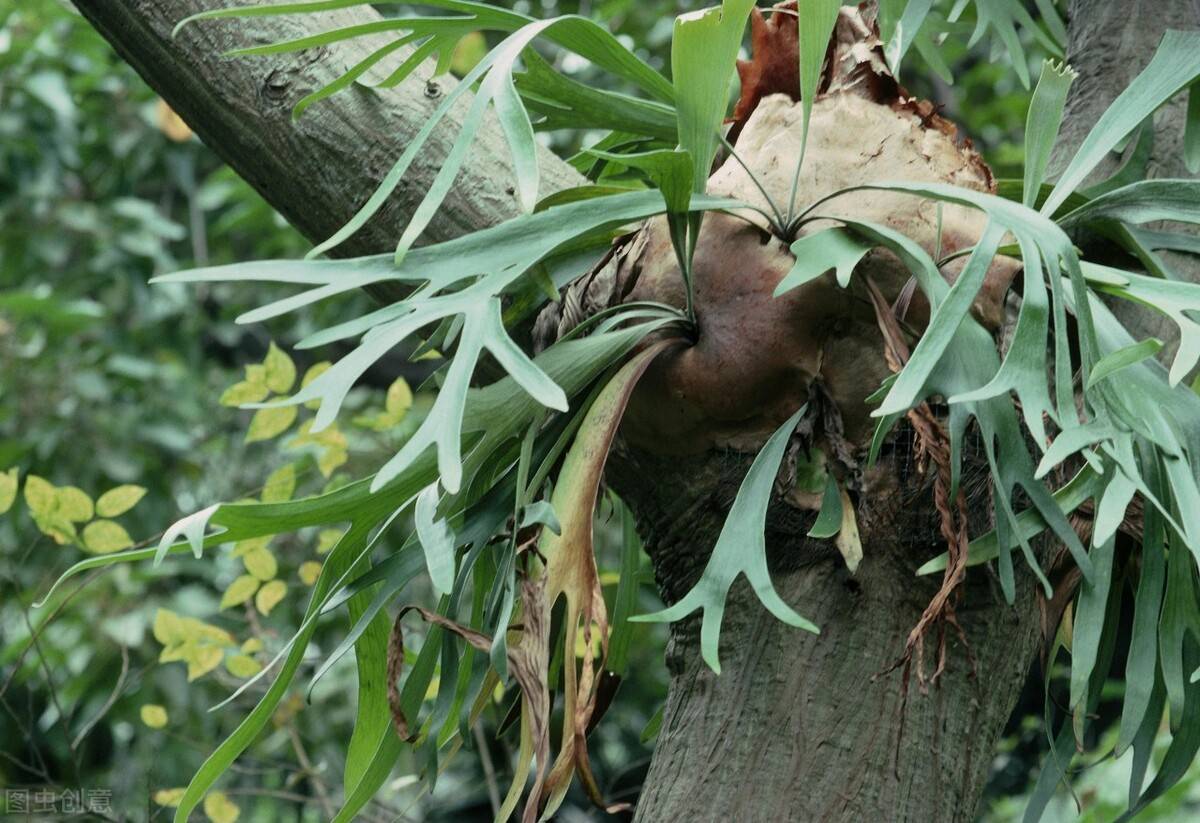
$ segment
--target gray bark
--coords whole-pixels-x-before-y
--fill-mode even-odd
[[[231,5],[223,0],[74,0],[78,9],[135,69],[177,111],[196,133],[305,235],[316,242],[327,238],[345,223],[373,191],[455,81],[452,77],[431,78],[432,68],[427,64],[394,89],[373,89],[361,85],[318,103],[294,121],[291,114],[295,102],[339,76],[388,40],[383,34],[289,54],[234,58],[221,56],[231,49],[305,37],[328,30],[381,19],[370,6],[318,14],[195,22],[173,39],[170,32],[179,21],[196,12]],[[508,151],[499,128],[485,127],[448,198],[425,234],[429,240],[444,240],[502,221],[519,213]],[[411,211],[424,194],[456,134],[469,94],[436,132],[389,204],[337,253],[351,255],[378,253],[393,248]],[[583,181],[571,167],[545,149],[540,151],[544,195]]]
[[[637,821],[915,821],[973,821],[1000,734],[1018,696],[1041,636],[1039,611],[1027,574],[1021,582],[1015,607],[1008,607],[987,571],[970,573],[958,617],[967,635],[969,653],[955,637],[948,639],[948,666],[940,683],[921,695],[915,674],[905,700],[901,671],[887,672],[903,651],[908,634],[937,589],[940,578],[915,578],[918,565],[943,550],[928,488],[902,476],[906,451],[898,450],[898,463],[884,467],[892,493],[881,487],[860,496],[858,514],[865,557],[853,577],[829,542],[804,537],[813,519],[778,504],[767,532],[773,578],[781,597],[822,629],[819,637],[786,626],[765,611],[743,579],[730,592],[722,630],[721,675],[714,675],[699,657],[699,615],[672,626],[667,654],[670,688],[662,727],[637,810]],[[706,454],[689,460],[663,459],[625,449],[610,460],[611,482],[636,511],[666,600],[678,599],[696,580],[749,460]],[[976,481],[974,534],[987,529],[988,494]],[[930,635],[925,655],[928,673],[936,664],[937,635]]]
[[[819,637],[789,628],[768,614],[742,580],[731,591],[722,634],[722,675],[714,676],[700,660],[698,616],[672,627],[667,656],[671,680],[664,720],[635,819],[648,823],[664,821],[970,821],[976,817],[998,737],[1010,715],[1039,646],[1042,615],[1026,571],[1021,577],[1016,605],[1005,605],[986,569],[970,571],[959,614],[976,666],[973,677],[963,647],[952,641],[949,668],[940,685],[923,696],[914,687],[902,705],[900,674],[876,676],[894,661],[937,585],[914,577],[916,566],[943,549],[928,500],[896,473],[900,486],[891,500],[885,493],[861,502],[876,509],[862,535],[865,558],[852,579],[836,555],[803,536],[808,524],[776,524],[767,537],[776,585],[784,599],[823,630]],[[638,514],[666,601],[681,598],[700,573],[746,464],[715,453],[687,461],[661,460],[627,450],[610,461],[613,483]],[[1110,103],[1148,61],[1165,30],[1200,25],[1197,0],[1073,0],[1068,60],[1080,73],[1070,96],[1056,158],[1068,158]],[[1151,176],[1182,176],[1182,100],[1158,114]],[[1122,317],[1142,334],[1171,335],[1155,318],[1131,311]],[[991,505],[987,494],[972,497],[976,535]],[[1120,160],[1114,157],[1093,179],[1110,175]],[[1185,259],[1172,259],[1179,270],[1196,274]]]
[[[1052,168],[1062,169],[1107,108],[1148,63],[1164,33],[1169,29],[1188,30],[1200,29],[1200,0],[1071,0],[1067,62],[1079,72],[1068,98]],[[1187,98],[1183,93],[1162,108],[1154,117],[1154,147],[1145,172],[1148,178],[1191,178],[1182,160]],[[1116,316],[1138,338],[1154,336],[1169,342],[1159,358],[1167,362],[1174,357],[1178,334],[1176,324],[1162,314],[1128,301],[1109,301]],[[1165,251],[1159,253],[1170,267],[1183,278],[1196,282],[1200,281],[1200,268],[1194,256]],[[1123,159],[1113,153],[1095,171],[1084,185],[1098,183],[1116,172]],[[1194,231],[1194,226],[1156,226],[1179,231]],[[1080,241],[1086,246],[1090,241],[1085,237]]]

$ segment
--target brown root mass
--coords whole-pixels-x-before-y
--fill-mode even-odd
[[[928,322],[930,306],[901,262],[887,250],[874,249],[857,265],[848,289],[839,286],[831,272],[777,298],[773,290],[796,263],[789,245],[760,213],[748,210],[736,215],[706,214],[694,257],[694,298],[697,326],[695,343],[666,352],[652,364],[631,400],[621,433],[628,445],[651,454],[681,457],[729,449],[751,453],[802,404],[809,402],[826,421],[809,440],[830,458],[830,468],[863,498],[896,493],[896,478],[860,467],[876,423],[866,399],[906,360],[906,352]],[[895,192],[866,189],[832,196],[840,190],[888,181],[947,183],[994,194],[994,178],[978,153],[929,102],[912,99],[888,72],[871,12],[843,6],[826,55],[818,96],[813,102],[803,166],[794,202],[796,214],[823,200],[800,234],[812,234],[851,218],[881,224],[911,238],[937,259],[975,245],[987,220],[978,211]],[[801,146],[802,109],[797,100],[795,2],[779,7],[768,22],[756,11],[752,20],[755,59],[738,67],[744,90],[732,117],[737,157],[729,156],[709,178],[708,191],[770,210],[770,201],[787,212]],[[910,414],[919,474],[930,463],[935,504],[952,560],[941,588],[910,635],[900,664],[908,671],[914,653],[923,687],[923,639],[936,628],[939,640],[935,676],[945,665],[945,629],[957,628],[954,606],[965,569],[966,500],[949,494],[949,450],[943,426],[927,405]],[[604,266],[574,289],[567,302],[593,310],[617,302],[648,300],[683,307],[686,295],[665,218],[655,218],[620,243]],[[1004,324],[1004,298],[1021,265],[1013,259],[997,257],[973,306],[974,317],[994,333]],[[961,257],[941,268],[951,283],[966,261]],[[543,333],[563,324],[562,311],[540,322]],[[884,310],[892,320],[881,326]]]
[[[691,454],[715,448],[754,449],[811,394],[815,381],[840,410],[846,439],[860,446],[868,443],[874,424],[865,400],[889,373],[870,301],[861,283],[870,278],[891,303],[904,291],[911,275],[891,253],[876,249],[858,267],[850,289],[842,289],[830,274],[775,299],[774,288],[796,263],[787,242],[772,235],[767,219],[749,210],[740,216],[706,215],[695,258],[695,301],[700,333],[695,345],[658,360],[635,397],[624,433],[635,444],[660,453]],[[804,162],[795,202],[798,211],[844,188],[896,180],[948,183],[992,193],[995,181],[981,157],[929,103],[910,99],[887,72],[872,22],[853,9],[843,8],[827,57],[821,95],[814,101]],[[740,73],[755,84],[744,91],[736,116],[746,117],[735,151],[709,179],[708,192],[769,208],[751,172],[773,202],[786,210],[801,144],[802,107],[788,94],[760,95],[794,79],[782,65],[795,66],[794,17],[777,12],[770,22],[754,21],[755,44],[792,49],[787,55],[759,54]],[[943,205],[938,235],[938,204],[909,195],[882,191],[857,191],[835,197],[817,208],[824,220],[806,224],[801,234],[817,233],[845,217],[881,223],[914,239],[932,255],[947,255],[975,244],[987,219],[976,210]],[[648,222],[617,262],[615,282],[628,299],[684,304],[684,290],[664,217]],[[1003,321],[1003,297],[1020,265],[1014,260],[998,258],[974,307],[976,317],[994,331]],[[917,292],[904,318],[912,332],[919,332],[928,320],[928,302]],[[943,269],[952,281],[964,262],[961,258]]]

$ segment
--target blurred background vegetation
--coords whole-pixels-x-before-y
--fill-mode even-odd
[[[349,466],[373,466],[404,436],[429,400],[416,388],[428,370],[398,358],[394,373],[375,375],[348,403],[355,419],[325,438],[304,438],[302,423],[229,408],[251,394],[286,391],[318,362],[294,362],[271,346],[273,333],[283,347],[307,333],[304,327],[237,326],[233,319],[268,296],[254,287],[213,284],[198,290],[146,285],[154,274],[211,263],[300,255],[310,246],[207,148],[65,2],[44,0],[0,6],[0,475],[20,479],[22,492],[0,519],[0,783],[10,815],[56,791],[59,812],[72,792],[109,820],[169,819],[172,796],[256,700],[259,683],[223,710],[210,711],[276,653],[301,619],[307,583],[332,535],[310,534],[224,549],[203,560],[114,567],[73,582],[42,609],[32,605],[67,566],[93,553],[152,541],[178,516],[220,500],[313,493],[338,482]],[[339,804],[344,750],[353,725],[353,660],[344,659],[307,695],[300,686],[204,810],[215,822],[328,819]],[[915,92],[937,100],[982,148],[1000,177],[1019,159],[1028,94],[1003,58],[964,45],[971,21],[941,49],[954,83],[912,58],[905,79]],[[409,759],[368,812],[370,820],[486,821],[512,757],[492,733],[506,722],[508,704],[497,703],[473,749],[460,752],[427,795]],[[630,679],[621,686],[620,703],[597,729],[593,760],[609,799],[633,801],[645,771],[665,690],[662,630],[640,628]],[[666,65],[673,16],[695,5],[663,0],[542,0],[511,5],[534,14],[582,13],[606,22],[659,67]],[[1036,675],[995,763],[986,820],[1017,820],[1046,742]],[[1120,808],[1127,764],[1110,762],[1099,739],[1095,764],[1078,782],[1085,820],[1106,821]],[[1146,819],[1191,820],[1200,808],[1200,778],[1179,784]],[[620,510],[606,514],[602,556],[615,568],[622,535]],[[603,818],[580,797],[563,807],[561,820]],[[345,630],[335,627],[309,649],[313,669]],[[1060,820],[1076,819],[1076,801],[1064,791],[1052,811]],[[586,136],[556,136],[556,149],[571,152]],[[585,81],[599,80],[582,64],[563,67]],[[368,298],[354,295],[340,309],[360,313]],[[479,57],[468,47],[458,57],[459,69]]]

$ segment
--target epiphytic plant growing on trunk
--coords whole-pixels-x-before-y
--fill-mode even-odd
[[[902,692],[914,672],[922,689],[963,660],[949,658],[968,567],[991,562],[1009,603],[1026,573],[1042,588],[1053,637],[1070,597],[1070,717],[1056,737],[1029,814],[1037,818],[1082,738],[1110,667],[1125,578],[1135,586],[1133,637],[1117,751],[1135,749],[1130,815],[1168,790],[1200,751],[1200,593],[1200,398],[1184,383],[1200,361],[1200,286],[1179,280],[1155,251],[1197,249],[1192,236],[1145,229],[1150,222],[1200,223],[1200,182],[1146,179],[1082,188],[1090,173],[1160,107],[1200,79],[1200,34],[1168,32],[1148,66],[1114,103],[1050,185],[1046,173],[1074,72],[1058,61],[1044,64],[1029,111],[1023,180],[998,181],[954,125],[905,90],[896,75],[909,47],[936,64],[935,29],[967,12],[962,0],[942,19],[928,0],[847,6],[812,0],[761,10],[741,0],[676,20],[669,81],[593,21],[572,15],[543,21],[471,0],[407,2],[430,12],[242,50],[242,56],[306,49],[382,32],[395,38],[295,108],[301,111],[359,83],[398,84],[428,58],[444,70],[459,39],[476,31],[498,33],[499,44],[458,83],[355,217],[305,260],[256,262],[166,275],[165,282],[266,280],[305,288],[240,318],[254,323],[387,281],[407,290],[404,299],[309,336],[303,348],[357,339],[355,349],[283,403],[320,403],[313,431],[333,423],[348,391],[379,358],[404,343],[447,353],[435,406],[419,429],[377,473],[323,496],[279,504],[218,504],[171,527],[159,547],[84,561],[69,573],[315,526],[346,525],[316,584],[304,623],[256,681],[271,683],[258,705],[200,769],[178,808],[182,821],[268,721],[296,674],[317,620],[346,605],[354,616],[353,628],[316,674],[352,650],[363,673],[340,820],[350,820],[386,779],[404,744],[420,747],[431,777],[458,748],[498,683],[520,690],[520,764],[499,817],[507,819],[525,794],[524,820],[553,816],[575,776],[601,806],[585,740],[623,663],[606,653],[627,643],[632,620],[680,621],[700,609],[700,654],[719,673],[722,620],[729,590],[743,574],[766,610],[798,630],[820,631],[773,587],[765,532],[777,506],[789,507],[813,539],[829,540],[851,573],[871,559],[858,533],[883,453],[913,449],[944,548],[919,571],[944,577],[896,658]],[[702,570],[660,614],[631,616],[627,598],[608,615],[592,555],[592,516],[619,425],[621,443],[666,456],[719,448],[755,454]],[[504,130],[523,216],[452,241],[416,247],[490,117]],[[457,106],[467,107],[462,127],[392,254],[339,261],[321,257],[366,224],[404,181],[441,122]],[[1030,85],[1018,27],[1061,56],[1062,24],[1047,1],[1037,22],[1016,2],[977,3],[975,38],[992,31]],[[597,128],[607,134],[571,161],[590,183],[540,200],[536,131]],[[1133,338],[1108,306],[1126,300],[1167,315],[1179,328],[1168,370],[1155,361],[1164,341]],[[629,94],[585,87],[557,71],[538,48],[573,52],[627,84]],[[359,0],[322,0],[218,9],[187,20],[310,13],[361,5]],[[389,642],[385,609],[424,570],[441,601],[400,610]],[[415,610],[433,630],[405,673],[400,617]],[[396,517],[412,512],[416,533],[397,554],[373,558],[373,548]],[[1110,238],[1126,268],[1084,258],[1071,239],[1085,230]],[[971,523],[965,475],[982,471],[993,503],[986,527]],[[1153,782],[1143,785],[1165,705],[1175,736]],[[562,668],[562,736],[552,741],[550,671]],[[1189,121],[1188,159],[1200,157],[1200,116]],[[1134,552],[1116,550],[1121,530],[1140,543]],[[423,701],[438,664],[440,688],[428,708]],[[749,25],[754,59],[737,60]]]

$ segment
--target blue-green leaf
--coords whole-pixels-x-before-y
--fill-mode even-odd
[[[775,616],[789,625],[819,634],[815,625],[798,614],[780,598],[771,582],[766,559],[765,524],[775,479],[792,433],[805,410],[801,408],[773,434],[754,461],[741,486],[700,580],[679,602],[660,612],[631,618],[637,622],[673,622],[681,619],[697,609],[702,609],[701,648],[703,658],[714,672],[720,673],[719,639],[727,592],[738,576],[744,573],[762,604]]]

